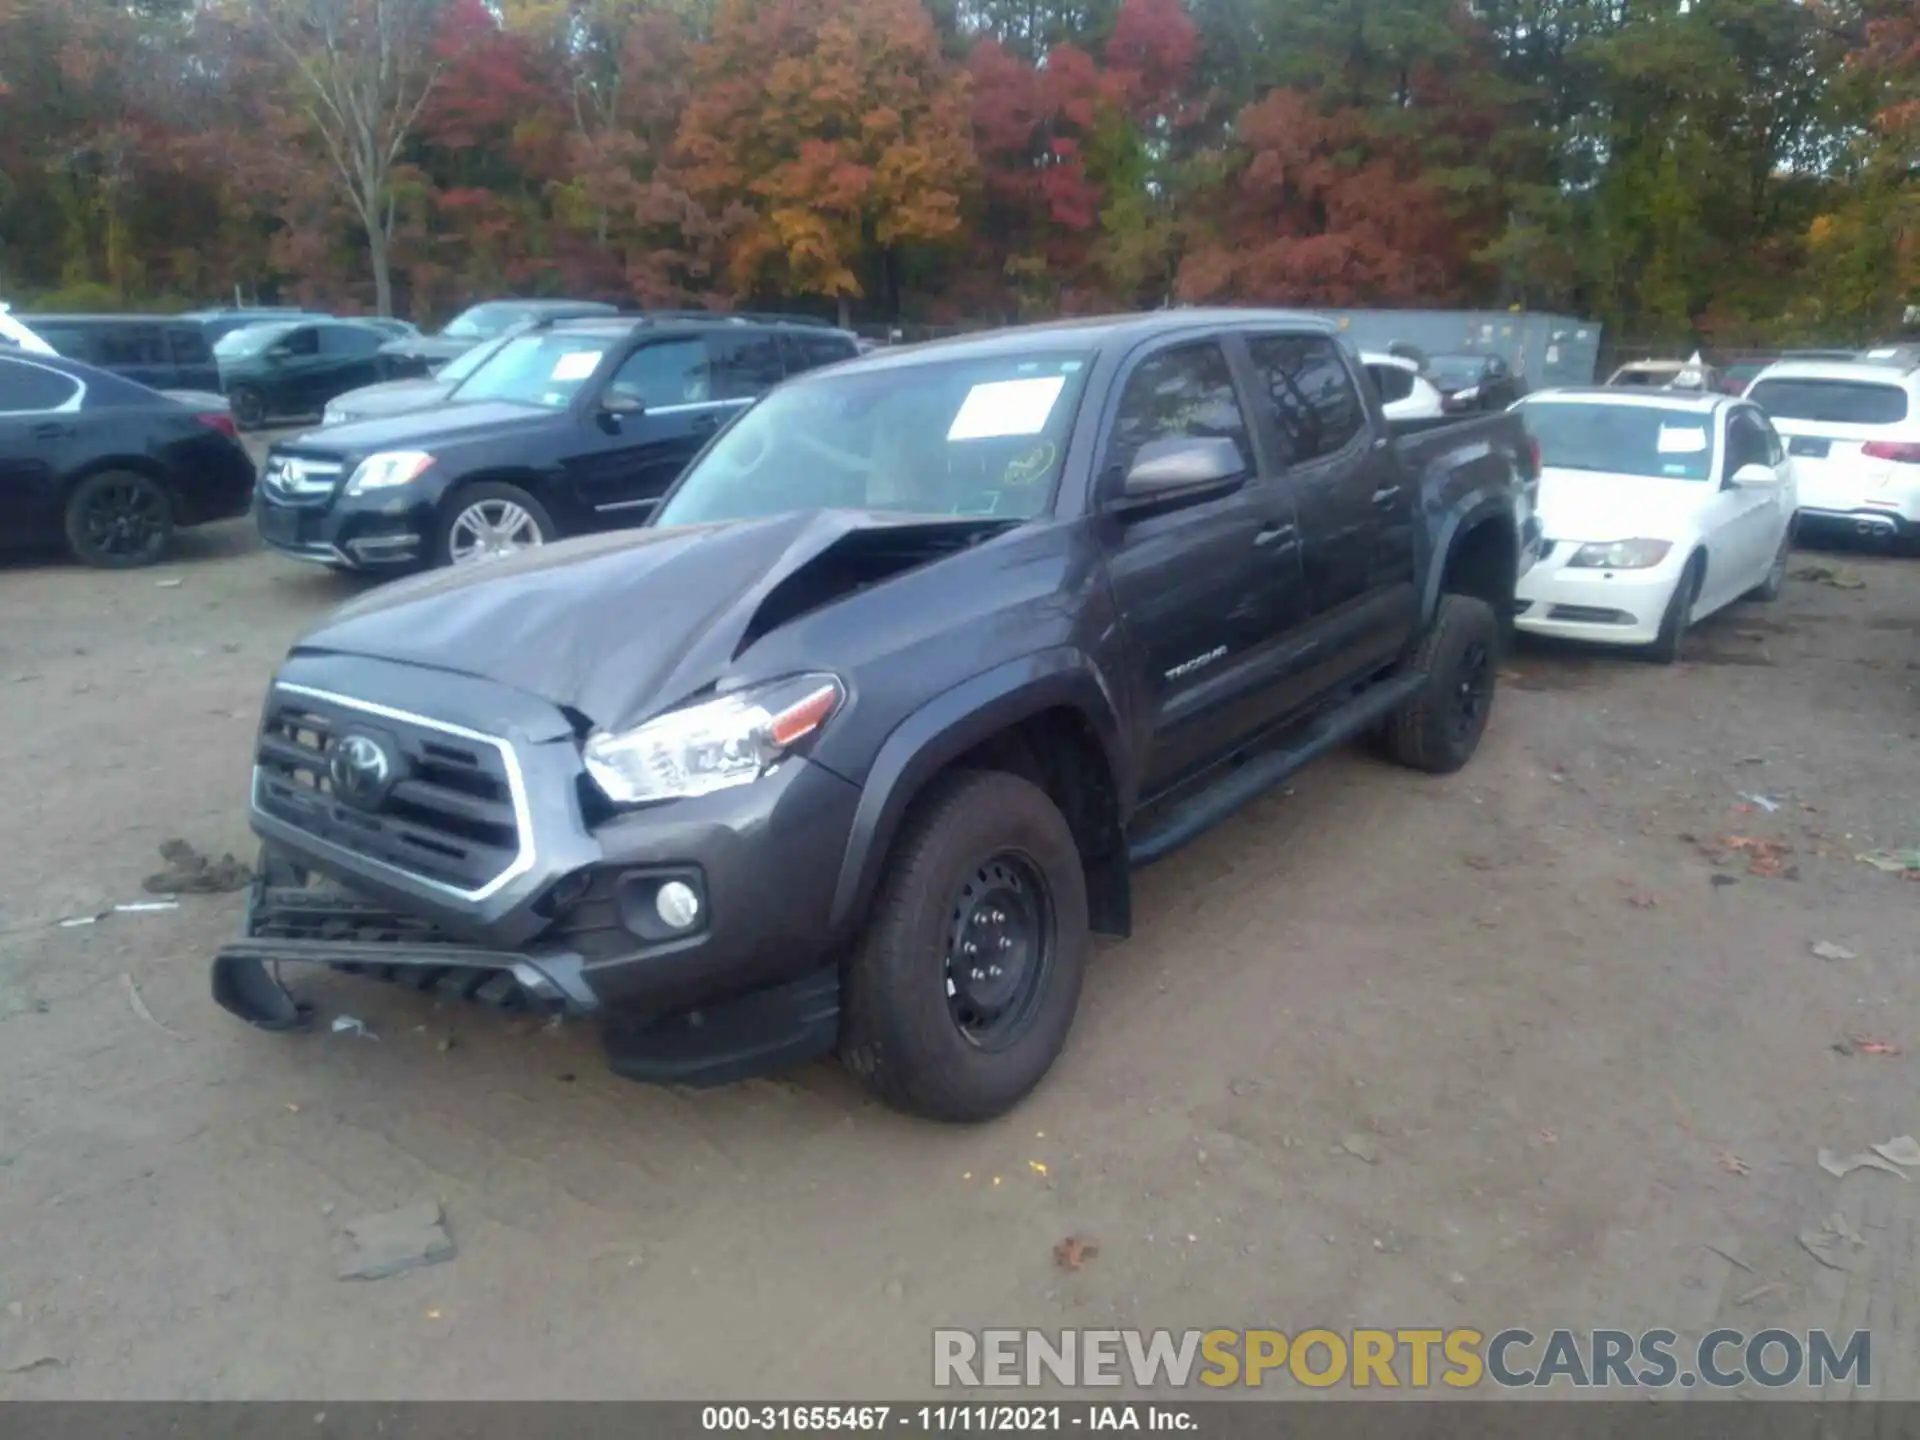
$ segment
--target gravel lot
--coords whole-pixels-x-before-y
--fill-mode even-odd
[[[1915,887],[1854,857],[1920,842],[1913,767],[1920,563],[1849,557],[1864,589],[1796,581],[1777,606],[1744,606],[1706,627],[1681,667],[1526,647],[1513,659],[1482,754],[1464,774],[1437,781],[1343,752],[1140,879],[1137,938],[1100,955],[1067,1056],[1032,1102],[1004,1122],[956,1131],[886,1113],[829,1065],[711,1093],[657,1092],[606,1076],[590,1034],[547,1030],[343,977],[308,982],[323,1023],[302,1038],[253,1033],[211,1004],[206,961],[240,916],[232,894],[62,929],[59,919],[138,899],[166,837],[251,858],[243,795],[261,690],[292,635],[353,585],[260,552],[243,523],[187,536],[177,564],[121,575],[40,562],[0,572],[0,811],[11,818],[0,886],[0,1397],[906,1397],[929,1392],[932,1326],[1526,1325],[1874,1326],[1877,1392],[1915,1396],[1912,1185],[1869,1169],[1836,1181],[1814,1159],[1915,1131]],[[342,1219],[423,1199],[443,1203],[456,1258],[382,1282],[336,1280],[329,1245]],[[1795,1234],[1840,1209],[1868,1243],[1852,1278],[1816,1263]],[[1752,874],[1751,850],[1715,848],[1728,835],[1784,842],[1783,875]],[[1096,1238],[1099,1253],[1070,1272],[1052,1254],[1065,1235]],[[363,1018],[378,1041],[329,1032],[340,1012]]]

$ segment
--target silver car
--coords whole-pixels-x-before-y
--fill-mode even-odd
[[[510,339],[524,327],[517,326],[502,335],[478,345],[449,361],[435,375],[377,383],[340,394],[325,406],[321,423],[323,427],[423,410],[443,402],[460,383],[493,356]]]

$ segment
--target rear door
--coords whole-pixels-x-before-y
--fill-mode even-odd
[[[1383,431],[1376,431],[1341,348],[1327,335],[1252,334],[1246,339],[1260,397],[1262,420],[1271,430],[1298,513],[1309,636],[1298,658],[1301,690],[1315,694],[1347,677],[1376,667],[1397,653],[1413,629],[1419,602],[1415,587],[1414,508],[1416,498]]]
[[[1903,377],[1894,372],[1855,379],[1829,376],[1764,376],[1755,382],[1744,397],[1763,408],[1787,446],[1797,479],[1799,507],[1807,511],[1845,514],[1866,508],[1901,462],[1867,456],[1863,448],[1870,443],[1920,440]]]
[[[1161,792],[1227,753],[1265,722],[1275,677],[1275,648],[1302,614],[1298,550],[1289,499],[1256,449],[1249,401],[1219,340],[1170,341],[1142,351],[1131,361],[1106,420],[1099,469],[1110,580],[1130,638],[1142,656],[1154,732],[1145,769],[1145,795]],[[1247,466],[1245,482],[1206,498],[1124,516],[1110,509],[1137,454],[1150,441],[1179,437],[1226,438],[1236,444]]]
[[[377,353],[388,337],[374,328],[355,325],[330,325],[319,327],[320,362],[315,368],[305,400],[309,408],[320,409],[337,395],[374,383],[377,378]]]
[[[128,379],[156,388],[173,387],[174,367],[168,350],[164,326],[157,322],[129,320],[102,323],[95,338],[96,363]]]
[[[1727,417],[1720,492],[1710,507],[1713,532],[1709,536],[1709,601],[1727,603],[1762,582],[1770,568],[1780,535],[1780,510],[1785,492],[1781,488],[1765,489],[1732,485],[1732,478],[1743,466],[1756,465],[1781,473],[1762,414],[1749,406],[1730,410]],[[1721,583],[1712,583],[1717,571]]]
[[[591,405],[578,432],[577,449],[565,462],[575,493],[594,523],[611,528],[643,522],[662,495],[732,407],[715,399],[711,358],[705,337],[694,332],[648,339],[619,362],[595,400],[616,399],[622,406],[641,405],[639,410]]]

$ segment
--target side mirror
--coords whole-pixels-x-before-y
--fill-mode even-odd
[[[617,416],[639,415],[647,408],[642,397],[619,392],[610,391],[601,398],[600,409],[607,414]]]
[[[1222,437],[1172,437],[1147,442],[1138,452],[1122,486],[1122,500],[1129,508],[1190,491],[1205,490],[1245,476],[1248,466],[1236,442]]]
[[[1779,482],[1779,477],[1773,468],[1767,465],[1755,462],[1742,466],[1729,477],[1729,483],[1734,486],[1759,488],[1776,486]]]
[[[291,356],[292,352],[289,346],[283,345],[276,345],[269,348],[265,353],[265,358],[272,362],[282,362]]]

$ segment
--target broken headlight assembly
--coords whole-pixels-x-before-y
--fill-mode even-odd
[[[750,783],[762,776],[797,745],[820,730],[844,702],[845,689],[836,676],[807,674],[753,687],[666,712],[629,730],[593,733],[583,745],[583,764],[596,786],[615,804],[629,805],[702,795]]]

